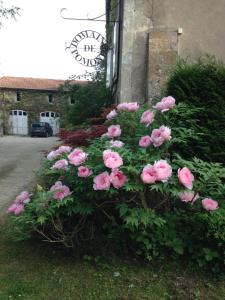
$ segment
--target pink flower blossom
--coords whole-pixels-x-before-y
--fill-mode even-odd
[[[139,146],[144,148],[148,147],[151,143],[151,137],[147,135],[142,137],[141,138],[139,141]]]
[[[117,113],[115,109],[113,110],[108,114],[107,114],[106,118],[107,120],[111,120],[117,116]]]
[[[110,150],[108,149],[103,152],[103,158],[105,166],[109,168],[114,169],[119,167],[123,164],[123,160],[122,159],[118,153]]]
[[[136,102],[129,102],[131,103],[127,103],[127,110],[130,112],[136,112],[139,108],[139,104]]]
[[[155,169],[152,165],[149,164],[145,166],[142,172],[141,177],[141,178],[144,183],[151,184],[156,182],[157,178],[157,173]]]
[[[54,165],[53,165],[51,169],[55,169],[55,170],[59,169],[66,170],[68,169],[68,161],[66,159],[63,159],[56,161]]]
[[[169,128],[165,126],[161,126],[159,129],[155,129],[152,131],[151,138],[152,142],[155,147],[159,147],[160,146],[166,141],[170,139],[171,139],[171,135],[170,137],[171,132],[170,128]]]
[[[171,109],[175,106],[175,99],[171,96],[167,96],[169,97],[164,97],[160,102],[156,103],[157,104],[153,107],[160,111],[163,112],[167,111]]]
[[[70,195],[71,193],[69,187],[65,185],[63,185],[61,181],[57,181],[50,189],[53,193],[53,198],[57,200],[61,200]]]
[[[121,130],[120,125],[110,125],[112,126],[108,127],[107,137],[110,138],[119,137],[121,134]]]
[[[147,124],[147,126],[151,124],[154,120],[154,113],[150,110],[148,110],[144,112],[141,117],[140,123]]]
[[[186,167],[185,167],[181,169],[178,169],[178,178],[181,184],[182,184],[188,189],[192,189],[194,178],[194,177],[190,170]]]
[[[81,167],[78,167],[78,177],[87,177],[91,175],[92,175],[93,172],[87,167],[83,166],[79,166]]]
[[[72,148],[73,147],[67,146],[60,146],[56,151],[58,154],[69,153],[71,152]]]
[[[213,211],[217,209],[218,209],[218,202],[214,200],[209,198],[206,198],[202,200],[202,205],[205,210],[209,211]]]
[[[73,150],[68,156],[68,157],[70,164],[77,166],[78,166],[85,162],[86,158],[87,158],[87,154],[81,149],[76,148],[76,149]]]
[[[14,211],[14,214],[17,215],[21,214],[24,210],[24,204],[18,204]]]
[[[16,197],[15,202],[15,203],[20,204],[22,204],[30,202],[30,195],[28,191],[24,191],[22,192]]]
[[[163,138],[165,139],[163,140],[170,140],[171,138],[171,130],[170,128],[165,126],[161,126],[159,129]]]
[[[120,103],[117,107],[117,108],[119,111],[123,111],[136,112],[139,108],[139,104],[136,102],[128,102],[130,103],[125,102],[124,103]]]
[[[192,203],[196,201],[199,197],[199,196],[197,193],[195,196],[195,193],[191,191],[186,191],[184,192],[183,192],[179,194],[180,200],[187,203],[188,202],[192,202]]]
[[[60,153],[59,153],[56,151],[52,151],[47,155],[47,159],[51,161],[57,158],[58,157]]]
[[[164,160],[160,160],[156,162],[155,162],[153,166],[154,169],[156,173],[156,181],[167,182],[168,180],[172,175],[172,169],[170,165]]]
[[[121,141],[117,140],[111,140],[110,142],[110,146],[116,148],[122,148],[124,145],[125,144]]]
[[[110,175],[110,181],[112,184],[114,188],[118,189],[124,186],[127,180],[127,179],[123,172],[117,169],[114,169]]]
[[[94,178],[94,184],[93,186],[94,190],[109,190],[110,188],[110,177],[108,172],[104,172],[98,175]]]

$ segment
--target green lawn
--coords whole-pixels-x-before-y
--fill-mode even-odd
[[[194,272],[167,262],[162,265],[154,266],[150,264],[139,264],[135,261],[124,261],[120,259],[112,258],[107,260],[100,258],[96,259],[88,257],[82,261],[78,261],[74,258],[53,250],[44,243],[30,242],[25,242],[15,243],[5,238],[2,233],[0,237],[0,300],[10,299],[49,300],[74,300],[78,299],[87,300],[138,300],[147,299],[151,300],[170,299],[203,299],[201,300],[225,299],[225,291],[224,278],[206,275]]]

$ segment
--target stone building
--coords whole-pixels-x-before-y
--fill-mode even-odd
[[[107,76],[108,82],[113,88],[116,98],[118,102],[149,100],[158,95],[165,82],[168,73],[171,67],[175,64],[177,57],[192,60],[206,54],[213,55],[217,58],[225,62],[225,36],[224,32],[225,26],[225,0],[125,0],[106,0],[107,23],[109,48],[108,57],[108,65]]]
[[[75,103],[75,99],[73,99],[64,93],[63,95],[59,93],[59,87],[65,83],[65,80],[45,79],[14,77],[2,77],[0,80],[0,133],[9,134],[28,135],[31,123],[40,121],[49,123],[52,127],[55,135],[58,133],[60,125],[60,120],[66,112]],[[73,81],[73,83],[84,84],[84,81]]]

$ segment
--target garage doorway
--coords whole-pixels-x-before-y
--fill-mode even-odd
[[[60,122],[59,114],[55,112],[49,111],[45,111],[47,112],[41,112],[40,115],[40,122],[46,122],[50,124],[53,130],[53,135],[57,135],[59,132],[60,124],[59,120]]]
[[[9,120],[9,133],[15,135],[28,135],[28,116],[26,111],[20,110],[12,110],[10,111]]]

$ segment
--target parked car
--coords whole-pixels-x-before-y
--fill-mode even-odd
[[[31,124],[31,131],[30,133],[31,137],[37,136],[44,137],[52,136],[53,135],[53,131],[52,128],[49,123],[45,122],[39,122]]]

